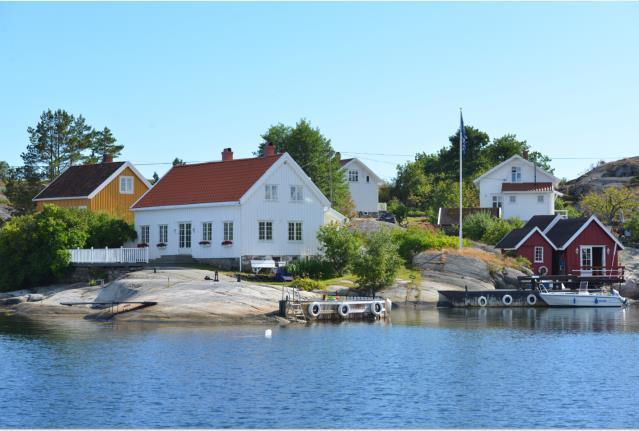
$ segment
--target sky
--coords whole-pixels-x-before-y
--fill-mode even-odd
[[[236,157],[251,157],[269,126],[280,122],[291,126],[304,117],[319,129],[345,157],[359,157],[385,180],[394,177],[397,165],[412,159],[417,152],[435,153],[459,127],[459,107],[463,108],[465,123],[488,133],[492,139],[513,132],[536,150],[551,156],[557,177],[574,178],[600,159],[609,160],[639,155],[638,127],[639,109],[639,3],[157,3],[73,3],[0,3],[0,159],[17,166],[28,142],[27,127],[34,126],[43,110],[60,108],[84,117],[95,128],[109,127],[125,149],[120,159],[133,161],[145,175],[163,174],[176,156],[188,162],[218,160],[223,147],[232,147]]]

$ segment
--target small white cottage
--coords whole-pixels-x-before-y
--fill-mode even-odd
[[[363,215],[376,215],[380,211],[379,194],[379,187],[383,181],[368,167],[363,162],[356,158],[341,159],[342,168],[345,172],[345,175],[356,211]]]
[[[528,160],[526,152],[523,157],[515,155],[496,166],[474,180],[474,184],[479,188],[480,208],[501,208],[503,218],[517,217],[525,221],[536,215],[555,215],[555,198],[559,193],[555,190],[560,180]]]
[[[328,220],[341,216],[332,210],[328,200],[288,153],[276,154],[273,145],[267,145],[263,157],[234,159],[230,147],[222,151],[222,161],[175,166],[132,206],[140,246],[148,246],[150,259],[156,259],[165,256],[188,255],[200,261],[231,269],[248,268],[252,259],[288,260],[297,257],[318,254],[317,229]]]

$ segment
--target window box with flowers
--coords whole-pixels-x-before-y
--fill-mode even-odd
[[[225,240],[221,242],[221,245],[225,247],[228,247],[232,246],[233,242],[234,241],[229,240]]]
[[[139,248],[145,248],[150,246],[146,243],[138,243],[137,246]]]
[[[199,242],[199,245],[203,247],[209,247],[211,246],[211,242],[207,240],[203,240]]]
[[[167,244],[162,242],[159,243],[155,245],[159,248],[163,248],[162,249],[166,248]]]

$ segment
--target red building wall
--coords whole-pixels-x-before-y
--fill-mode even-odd
[[[537,232],[533,233],[517,251],[519,255],[524,257],[532,263],[532,268],[535,274],[539,274],[539,269],[544,265],[547,269],[549,274],[554,274],[552,266],[552,246]],[[544,249],[543,263],[534,263],[534,248],[541,245]]]
[[[591,222],[589,226],[571,243],[567,246],[565,251],[566,271],[567,274],[573,274],[572,270],[580,269],[581,265],[580,254],[580,246],[605,246],[604,254],[605,258],[605,267],[618,266],[618,259],[619,249],[615,247],[615,241],[595,222]]]

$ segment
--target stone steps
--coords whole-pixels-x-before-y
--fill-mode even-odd
[[[192,256],[188,255],[165,255],[157,259],[153,259],[149,261],[149,265],[161,266],[174,265],[197,264],[198,262]]]

